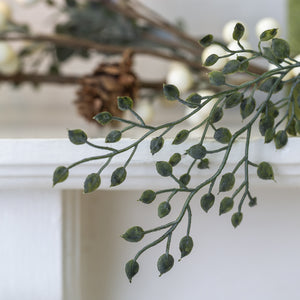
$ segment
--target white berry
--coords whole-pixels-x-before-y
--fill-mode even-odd
[[[5,64],[12,60],[16,55],[14,50],[13,49],[8,43],[4,42],[0,42],[0,65],[3,64]]]
[[[20,65],[19,64],[19,60],[17,56],[16,56],[8,62],[0,65],[0,73],[6,75],[12,75],[16,73],[19,69]]]

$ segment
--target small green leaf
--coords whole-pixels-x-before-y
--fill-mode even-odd
[[[281,63],[282,61],[282,60],[275,56],[271,48],[269,47],[263,47],[263,54],[269,61],[271,63],[276,64],[274,65]]]
[[[277,84],[273,93],[276,93],[280,91],[283,87],[283,83],[284,82],[280,81],[277,83],[278,79],[277,77],[269,77],[263,81],[259,87],[259,90],[269,93],[275,84]]]
[[[121,139],[122,135],[121,131],[117,130],[114,130],[109,133],[108,134],[105,139],[105,142],[108,143],[112,143],[117,142]]]
[[[150,145],[150,150],[152,155],[153,155],[161,150],[164,144],[164,140],[163,137],[159,136],[160,137],[156,137],[151,140]]]
[[[206,153],[206,148],[200,144],[196,144],[192,146],[186,151],[188,155],[195,159],[201,159],[205,157]]]
[[[229,129],[221,127],[222,128],[218,128],[215,132],[214,135],[215,140],[223,144],[228,144],[230,141],[232,136],[230,131],[229,130]]]
[[[179,99],[180,95],[179,91],[175,85],[169,84],[164,84],[163,87],[163,91],[164,95],[167,100],[174,101]]]
[[[265,31],[261,33],[260,38],[261,41],[267,41],[272,39],[277,35],[278,29],[276,28],[272,29],[266,30]]]
[[[161,219],[162,218],[166,216],[170,213],[171,209],[171,207],[169,203],[170,202],[165,201],[163,202],[161,202],[158,207],[158,215]]]
[[[240,212],[236,212],[238,213],[235,213],[232,215],[231,222],[235,229],[236,228],[241,223],[243,218],[243,214]]]
[[[231,74],[236,72],[239,71],[240,67],[240,62],[237,60],[231,60],[227,62],[224,67],[222,71],[223,74]]]
[[[265,143],[269,143],[273,140],[274,136],[274,132],[273,128],[268,128],[265,132],[265,139],[264,141]]]
[[[142,194],[139,200],[140,201],[146,204],[150,204],[151,203],[155,200],[156,196],[156,193],[152,190],[145,190]]]
[[[99,124],[104,125],[108,123],[112,120],[112,115],[108,112],[102,112],[93,117],[93,119],[95,119]]]
[[[56,168],[53,175],[53,186],[54,186],[58,183],[65,181],[68,178],[69,172],[68,168],[67,168],[63,166],[60,166]]]
[[[208,211],[213,205],[215,200],[215,196],[211,193],[208,193],[206,194],[201,197],[200,204],[202,209],[206,212],[208,212]]]
[[[172,255],[168,254],[164,253],[166,254],[161,255],[158,260],[157,265],[158,271],[160,272],[160,276],[165,273],[169,271],[173,267],[174,263],[174,259]]]
[[[112,173],[111,178],[111,187],[119,185],[123,182],[126,178],[127,173],[125,168],[123,167],[119,167]]]
[[[179,180],[184,186],[188,185],[189,181],[190,183],[191,176],[187,173],[182,175],[181,175],[179,179]]]
[[[273,117],[269,115],[266,115],[262,117],[259,122],[259,130],[262,136],[265,136],[267,129],[273,129],[274,123],[274,117]]]
[[[272,40],[272,44],[271,48],[273,52],[273,53],[277,58],[282,59],[289,57],[290,53],[290,47],[287,41],[277,38],[275,38]]]
[[[218,60],[219,58],[216,54],[212,54],[210,55],[206,58],[206,59],[204,63],[204,67],[205,65],[206,67],[214,65]]]
[[[219,186],[219,192],[224,192],[228,191],[232,189],[235,183],[235,178],[233,173],[227,173],[222,176]]]
[[[242,37],[244,34],[245,30],[244,26],[240,23],[237,23],[235,26],[232,36],[234,40],[239,41]]]
[[[231,94],[227,96],[226,95],[225,102],[225,108],[227,109],[232,108],[236,106],[241,103],[241,102],[243,98],[243,94],[239,92],[235,92]]]
[[[197,167],[200,169],[205,169],[209,168],[209,160],[206,158],[202,160],[198,163]]]
[[[85,144],[87,140],[87,136],[85,132],[80,129],[76,129],[74,130],[69,130],[68,133],[69,140],[74,144],[77,145]]]
[[[164,177],[167,177],[172,175],[172,171],[173,171],[171,164],[167,162],[163,161],[160,161],[156,162],[156,169],[159,174]]]
[[[283,147],[287,144],[288,140],[288,137],[286,131],[282,130],[281,130],[277,132],[274,139],[275,145],[277,150],[278,149],[279,149]]]
[[[201,103],[202,97],[197,93],[192,93],[191,96],[190,94],[186,100],[186,102],[188,102],[191,104],[187,105],[192,108],[198,107]]]
[[[295,127],[297,133],[300,134],[300,121],[298,120],[296,120]]]
[[[124,97],[118,97],[117,99],[118,107],[121,111],[125,111],[131,109],[132,109],[133,105],[133,101],[130,97],[126,96],[122,96]]]
[[[125,271],[127,278],[128,278],[130,283],[131,283],[133,277],[138,273],[139,269],[139,265],[135,260],[131,260],[127,262],[125,266]]]
[[[199,42],[201,46],[206,47],[210,46],[213,42],[213,35],[209,34],[205,36],[204,36]]]
[[[247,58],[248,57],[242,56],[238,56],[237,59],[240,63],[239,71],[242,72],[247,71],[247,70],[249,66],[249,62]]]
[[[216,86],[220,86],[225,84],[225,77],[223,73],[219,71],[213,71],[209,73],[209,77],[210,83]]]
[[[256,102],[254,98],[250,96],[250,97],[245,98],[241,101],[240,108],[240,112],[243,119],[244,119],[251,115],[253,112],[256,106]]]
[[[193,239],[189,236],[184,236],[180,241],[179,247],[181,254],[181,258],[182,258],[190,254],[193,248]]]
[[[139,226],[135,226],[130,228],[121,236],[127,241],[132,242],[139,242],[144,236],[144,230]]]
[[[172,144],[177,145],[182,143],[187,139],[189,135],[189,131],[185,129],[182,130],[178,133],[177,134],[172,143]]]
[[[253,207],[257,205],[257,199],[255,196],[254,198],[250,198],[249,204],[248,202],[249,207]]]
[[[223,116],[223,111],[222,107],[214,107],[216,108],[212,111],[211,115],[210,120],[211,123],[215,123],[221,120]]]
[[[287,134],[291,135],[292,136],[297,136],[296,126],[296,122],[295,119],[293,119],[290,121],[292,122],[288,121],[289,124],[287,128],[286,129]]]
[[[269,163],[265,162],[261,162],[258,166],[257,170],[257,174],[259,178],[266,180],[272,180],[274,179],[274,175],[272,167]]]
[[[95,173],[90,173],[85,180],[84,185],[84,193],[89,193],[94,191],[100,186],[101,180],[99,174]]]
[[[221,215],[229,211],[233,208],[234,203],[233,199],[229,197],[224,197],[220,204],[219,213],[219,215]]]
[[[175,153],[170,157],[169,162],[172,167],[176,166],[181,160],[181,154],[177,153]]]

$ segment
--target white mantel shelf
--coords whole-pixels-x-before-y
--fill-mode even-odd
[[[67,166],[86,157],[104,154],[104,151],[85,145],[73,145],[66,139],[1,139],[0,144],[0,188],[5,189],[36,188],[52,188],[52,174],[56,167],[61,165]],[[164,188],[166,184],[173,179],[160,177],[155,170],[155,161],[168,160],[171,154],[175,152],[183,153],[191,145],[195,144],[197,140],[190,140],[184,145],[172,145],[170,140],[165,141],[165,145],[161,151],[153,156],[150,154],[149,147],[150,140],[146,140],[139,147],[133,159],[127,169],[127,180],[120,186],[113,189],[132,190],[140,190],[146,188]],[[251,143],[250,158],[255,164],[265,160],[273,165],[277,184],[292,185],[300,182],[300,138],[290,138],[286,147],[276,151],[274,144],[264,144],[262,139],[255,140]],[[97,172],[103,161],[92,161],[78,166],[70,170],[69,178],[63,183],[58,184],[54,189],[81,189],[83,182],[87,175],[93,172]],[[110,174],[116,168],[122,166],[129,153],[125,153],[114,158],[109,166],[101,175],[101,189],[108,189],[110,184]],[[199,170],[195,167],[192,173],[195,182],[205,179],[220,162],[222,155],[211,157],[211,170]],[[232,169],[244,153],[244,141],[237,141],[228,160],[228,170]],[[176,176],[185,173],[191,161],[189,157],[185,156],[180,164],[173,169]],[[257,178],[255,168],[250,167],[251,182],[258,184],[266,184],[267,182]],[[135,140],[129,139],[123,139],[115,147],[122,147],[128,145]],[[213,140],[206,144],[207,148],[220,147]],[[103,139],[93,139],[93,143],[100,145],[106,145]],[[269,183],[274,187],[274,182]]]

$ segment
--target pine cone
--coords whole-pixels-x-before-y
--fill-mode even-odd
[[[135,100],[138,88],[136,75],[131,71],[132,61],[132,51],[129,50],[124,52],[122,61],[119,63],[103,63],[99,65],[92,75],[85,76],[81,82],[81,88],[77,93],[78,97],[75,103],[77,107],[79,114],[89,121],[93,121],[93,117],[97,114],[103,111],[108,111],[114,116],[122,117],[122,113],[117,106],[117,96],[128,96]]]

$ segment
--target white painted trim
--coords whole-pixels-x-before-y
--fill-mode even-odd
[[[62,235],[63,250],[62,248],[63,266],[62,264],[63,272],[63,300],[82,300],[81,283],[81,213],[81,192],[77,190],[68,190],[63,192],[62,207],[63,214]]]
[[[1,139],[0,144],[0,188],[50,188],[52,183],[52,173],[59,164],[67,166],[86,157],[101,155],[104,151],[85,145],[73,145],[66,139]],[[145,140],[139,147],[133,159],[127,169],[127,180],[121,185],[115,188],[126,190],[135,190],[152,187],[158,189],[164,187],[172,179],[159,177],[155,170],[155,161],[168,160],[173,152],[183,152],[190,146],[195,144],[198,140],[190,140],[184,145],[171,145],[171,140],[166,140],[164,148],[158,153],[153,156],[150,154],[149,147],[150,140]],[[284,149],[276,150],[273,143],[265,145],[262,139],[254,140],[251,144],[251,159],[255,162],[267,161],[273,164],[277,182],[287,185],[298,183],[300,179],[300,158],[299,154],[300,144],[300,138],[289,138],[288,144]],[[101,165],[100,161],[93,161],[78,166],[70,170],[70,176],[65,182],[57,185],[54,189],[81,189],[84,180],[87,175],[98,170]],[[129,153],[125,153],[114,158],[109,166],[101,175],[101,189],[108,189],[110,184],[110,176],[112,171],[123,164]],[[234,167],[239,158],[244,154],[244,141],[240,140],[235,143],[227,164],[229,169]],[[189,165],[191,159],[187,155],[175,169],[176,174],[184,174]],[[196,183],[208,177],[211,171],[204,170],[200,171],[195,168],[192,173]],[[251,181],[256,184],[266,184],[266,181],[257,179],[255,167],[250,169]],[[135,140],[125,138],[118,143],[117,147],[124,147]],[[218,155],[211,162],[212,170],[220,161],[222,156]],[[214,140],[206,143],[207,148],[220,147]],[[107,146],[102,139],[94,139],[94,143]]]

